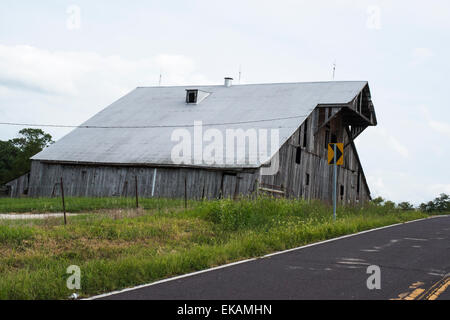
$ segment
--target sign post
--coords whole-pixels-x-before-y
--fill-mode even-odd
[[[337,185],[337,164],[336,157],[334,157],[333,166],[334,175],[333,180],[333,219],[335,222],[336,218],[336,193]],[[334,144],[334,154],[336,154],[336,144]]]
[[[333,219],[335,222],[336,218],[336,213],[337,191],[337,165],[343,165],[343,143],[329,143],[328,146],[328,163],[333,165]]]

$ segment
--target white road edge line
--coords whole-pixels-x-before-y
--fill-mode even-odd
[[[363,234],[388,228],[429,219],[444,217],[449,217],[450,215],[436,215],[438,216],[433,216],[390,225],[362,231],[355,233],[342,236],[313,243],[285,250],[276,252],[259,257],[252,258],[239,261],[215,267],[198,271],[164,279],[154,282],[111,292],[98,295],[86,298],[81,300],[93,300],[130,291],[131,291],[151,286],[188,277],[212,271],[236,265],[245,263],[256,260],[286,253],[302,249],[327,243]]]

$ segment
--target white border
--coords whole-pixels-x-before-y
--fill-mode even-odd
[[[139,289],[155,285],[162,283],[180,279],[224,268],[244,263],[285,253],[331,242],[359,235],[366,233],[380,230],[392,227],[406,224],[425,220],[430,219],[442,217],[450,217],[450,215],[438,215],[399,223],[376,228],[362,231],[353,234],[349,234],[335,238],[325,240],[318,242],[313,243],[298,247],[276,252],[259,257],[247,259],[223,265],[203,270],[181,275],[165,279],[150,283],[111,292],[98,295],[83,299],[81,300],[93,300],[130,291]]]

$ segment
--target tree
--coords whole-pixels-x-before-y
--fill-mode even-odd
[[[26,128],[19,131],[19,137],[6,141],[0,141],[0,182],[4,183],[25,173],[30,170],[31,162],[30,158],[52,143],[52,136],[40,129]]]
[[[13,167],[13,163],[19,152],[18,148],[17,148],[9,141],[0,141],[0,184],[10,180],[14,178]]]
[[[450,212],[450,196],[444,193],[443,193],[438,197],[436,198],[432,201],[428,201],[430,202],[420,204],[419,208],[421,211],[428,212]]]
[[[432,201],[430,201],[426,203],[422,203],[419,205],[419,209],[424,212],[431,212],[435,211],[434,202]]]
[[[442,193],[439,197],[435,198],[434,202],[435,210],[439,212],[450,211],[450,199],[449,195]]]
[[[395,202],[388,200],[384,202],[383,206],[387,209],[391,210],[395,209],[396,205]]]
[[[379,197],[372,199],[371,202],[377,206],[383,205],[381,204],[386,200],[384,199],[383,198],[379,196]]]
[[[401,210],[407,211],[409,210],[413,210],[414,208],[414,206],[410,203],[406,201],[407,202],[402,202],[398,203],[397,207]]]

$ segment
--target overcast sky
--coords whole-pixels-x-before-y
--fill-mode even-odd
[[[332,79],[332,64],[336,62],[335,80],[368,80],[378,119],[378,126],[368,128],[356,141],[362,163],[373,196],[379,195],[397,202],[406,200],[416,204],[433,198],[443,192],[450,194],[450,151],[449,60],[450,2],[445,0],[411,1],[347,0],[335,1],[210,1],[12,1],[2,0],[0,4],[0,122],[22,122],[78,125],[135,87],[158,85],[160,72],[163,85],[206,84],[222,84],[224,75],[237,78],[241,68],[241,83],[327,81]],[[0,126],[0,140],[12,139],[21,127]],[[46,129],[57,139],[67,133],[68,129]]]

